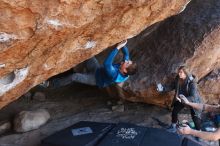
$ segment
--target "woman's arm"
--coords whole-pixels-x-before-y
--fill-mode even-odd
[[[203,104],[190,102],[185,96],[181,95],[180,94],[181,101],[185,104],[197,110],[205,111],[207,112],[211,112],[220,113],[220,105],[213,105]]]
[[[196,109],[201,110],[208,112],[211,112],[220,113],[220,106],[218,105],[214,105],[202,104],[192,103],[191,101],[188,105]]]
[[[220,139],[220,129],[219,129],[214,132],[208,132],[200,131],[192,129],[187,125],[184,125],[184,127],[180,127],[178,130],[178,132],[182,134],[193,135],[193,136],[198,137],[205,140],[211,140],[215,141]]]

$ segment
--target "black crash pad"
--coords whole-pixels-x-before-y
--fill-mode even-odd
[[[170,133],[163,129],[152,128],[137,126],[132,124],[120,123],[111,130],[100,142],[97,146],[203,146],[199,144],[199,143],[192,140],[184,137],[175,133]]]
[[[183,137],[178,135],[178,134],[167,132],[166,130],[154,128],[147,128],[147,129],[142,142],[140,146],[181,146]]]
[[[182,142],[182,146],[207,146],[204,144],[202,145],[198,142],[194,140],[186,138],[184,138]]]
[[[140,146],[141,143],[146,131],[146,128],[134,125],[135,124],[120,123],[110,131],[105,137],[97,146]]]
[[[116,125],[107,123],[90,122],[82,121],[71,126],[52,135],[42,140],[42,146],[95,146],[105,135],[107,133]]]
[[[42,140],[42,146],[203,146],[198,143],[192,140],[184,137],[175,133],[170,133],[162,129],[152,128],[137,126],[133,124],[124,123],[114,124],[107,123],[87,122],[83,121],[75,124],[48,137]]]

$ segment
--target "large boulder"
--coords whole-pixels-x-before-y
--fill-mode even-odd
[[[151,104],[154,104],[165,107],[169,107],[173,97],[172,93],[168,94],[159,94],[155,89],[155,84],[159,82],[166,83],[175,77],[175,73],[179,65],[187,65],[192,73],[197,76],[200,81],[214,70],[219,68],[220,64],[220,0],[195,0],[190,2],[186,9],[180,14],[172,17],[162,22],[151,27],[152,29],[147,29],[138,36],[130,41],[129,46],[131,50],[132,58],[138,63],[139,69],[138,73],[130,78],[130,79],[121,86],[123,88],[117,87],[118,95],[125,99],[133,101],[144,102]],[[219,87],[220,85],[219,76],[217,77],[200,82],[199,86],[202,92],[202,96],[215,96],[215,98],[219,98]],[[205,89],[201,89],[205,83],[208,87]],[[110,92],[115,91],[113,88]],[[215,87],[211,86],[215,85]]]
[[[190,0],[150,0],[138,0],[134,1],[116,0],[106,0],[102,1],[88,0],[83,0],[79,1],[73,0],[0,0],[0,78],[7,78],[8,75],[14,74],[14,79],[10,80],[8,84],[0,84],[0,108],[6,105],[28,91],[29,89],[55,75],[65,71],[85,60],[97,54],[106,48],[124,39],[133,37],[149,26],[168,17],[179,13],[183,11]]]
[[[16,116],[14,120],[14,130],[17,132],[25,132],[33,130],[38,128],[43,125],[50,119],[50,115],[48,111],[44,109],[37,109],[39,110],[31,111],[22,111],[17,115]]]

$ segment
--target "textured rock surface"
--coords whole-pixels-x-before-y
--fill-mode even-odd
[[[37,109],[39,110],[29,111],[22,111],[15,117],[14,122],[14,130],[17,132],[26,132],[32,130],[37,129],[41,126],[45,124],[50,118],[50,115],[48,111],[44,109]]]
[[[0,77],[3,78],[13,71],[16,77],[11,84],[4,85],[0,84],[0,108],[16,99],[31,88],[52,76],[65,71],[100,52],[105,48],[114,44],[126,38],[136,35],[145,28],[172,15],[179,13],[184,9],[189,0],[138,0],[134,1],[114,0],[106,0],[102,1],[98,0],[84,0],[80,1],[72,0],[12,0],[0,0]]]
[[[41,102],[45,101],[46,97],[46,95],[42,92],[38,92],[34,93],[34,94],[32,98],[34,100],[41,101]]]
[[[0,124],[0,134],[3,134],[11,129],[11,127],[12,127],[10,122],[8,121],[1,121]]]
[[[190,2],[184,12],[152,27],[152,29],[146,31],[130,41],[129,48],[132,49],[133,59],[136,60],[139,66],[139,72],[124,84],[122,89],[118,89],[119,95],[124,98],[133,101],[145,102],[162,106],[169,106],[173,96],[166,94],[158,94],[155,90],[154,84],[158,82],[166,83],[171,74],[176,72],[177,67],[182,64],[186,64],[190,68],[191,72],[201,79],[215,69],[218,69],[220,64],[220,1],[216,0],[206,0],[202,1],[196,0],[191,2]],[[199,85],[202,89],[204,84],[208,85],[202,90],[202,96],[215,96],[215,98],[219,98],[219,89],[220,83],[218,78],[211,80],[206,80]],[[215,84],[215,87],[210,87]]]
[[[203,98],[204,102],[206,102],[212,104],[217,104],[219,103],[220,105],[220,69],[217,69],[215,70],[202,79],[199,83],[200,93]]]

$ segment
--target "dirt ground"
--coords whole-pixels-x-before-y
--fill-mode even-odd
[[[12,120],[16,113],[23,110],[32,110],[36,109],[43,108],[47,109],[51,115],[51,119],[47,123],[41,127],[39,129],[24,133],[16,133],[11,130],[11,131],[0,136],[0,146],[40,146],[41,140],[50,135],[60,130],[70,126],[80,121],[86,121],[107,122],[114,123],[123,122],[136,124],[138,125],[165,129],[170,123],[171,119],[169,110],[157,107],[152,105],[148,105],[143,103],[134,103],[126,101],[121,101],[118,97],[110,98],[105,92],[94,87],[85,86],[83,85],[76,84],[72,85],[58,89],[48,89],[36,88],[31,90],[31,94],[37,91],[43,91],[46,95],[46,100],[42,102],[35,100],[31,98],[23,97],[12,103],[1,110],[0,111],[0,121],[8,119],[8,120]],[[187,111],[184,110],[179,116],[180,120],[186,119],[191,120],[190,116]],[[112,110],[112,106],[116,105],[120,105],[124,106],[124,110]]]

